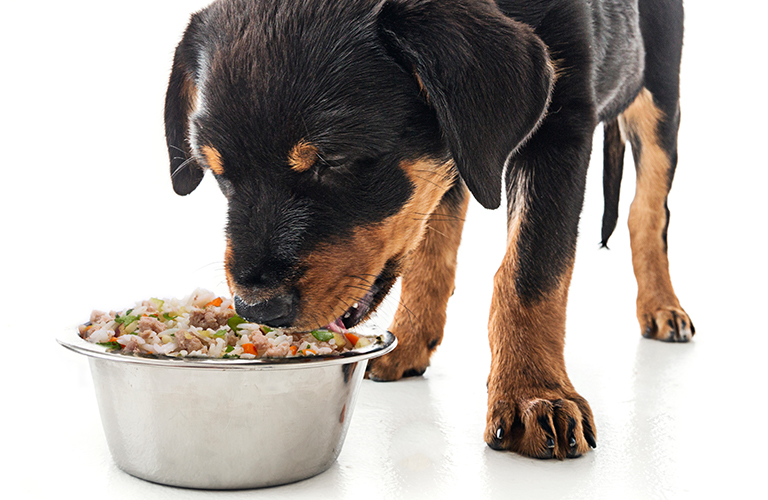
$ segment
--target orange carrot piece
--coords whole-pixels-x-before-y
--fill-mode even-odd
[[[352,346],[356,345],[359,339],[360,338],[356,335],[351,333],[346,333],[344,334],[347,339],[352,345]]]
[[[248,354],[257,355],[257,351],[254,345],[250,343],[246,343],[242,344],[243,351]]]
[[[298,347],[294,345],[292,345],[291,347],[290,345],[290,350],[291,354],[295,355],[298,351]]]
[[[206,307],[211,306],[219,307],[222,304],[223,300],[221,297],[219,297],[206,304],[205,308]]]

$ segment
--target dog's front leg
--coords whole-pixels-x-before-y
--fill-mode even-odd
[[[429,365],[430,356],[441,342],[446,321],[446,311],[447,303],[454,290],[456,259],[469,198],[466,188],[460,181],[444,195],[439,205],[429,217],[423,238],[418,246],[407,258],[406,269],[403,275],[400,302],[392,324],[389,329],[398,338],[398,345],[392,353],[370,362],[367,377],[381,381],[390,381],[423,374]],[[413,214],[414,217],[426,217],[426,214]]]
[[[552,127],[545,124],[539,134],[510,165],[507,178],[508,194],[508,233],[507,252],[494,280],[494,292],[489,323],[489,334],[492,362],[488,383],[488,408],[485,440],[492,449],[505,449],[536,458],[570,458],[579,456],[595,446],[595,430],[592,413],[587,401],[576,392],[566,372],[563,355],[567,296],[573,267],[578,220],[583,200],[584,181],[591,143],[587,126],[582,133],[564,135],[558,128],[559,141],[551,145]]]

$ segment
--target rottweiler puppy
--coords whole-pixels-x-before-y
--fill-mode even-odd
[[[637,174],[637,190],[629,216],[633,262],[638,284],[637,314],[644,337],[665,341],[689,341],[695,330],[673,291],[668,270],[666,234],[669,216],[666,202],[676,164],[683,15],[682,0],[219,0],[193,16],[175,54],[166,100],[165,119],[173,188],[180,196],[192,192],[209,169],[228,200],[226,275],[239,315],[259,323],[302,330],[324,327],[339,331],[366,320],[401,276],[401,303],[390,329],[399,339],[397,350],[371,364],[368,377],[378,381],[423,374],[443,335],[447,302],[453,291],[457,250],[470,194],[486,209],[498,208],[505,188],[508,214],[506,254],[496,275],[488,329],[492,355],[485,440],[489,446],[539,458],[573,458],[596,446],[595,425],[589,403],[576,392],[566,373],[563,356],[566,305],[594,129],[605,123],[605,211],[602,236],[604,246],[615,228],[625,142],[631,143]]]

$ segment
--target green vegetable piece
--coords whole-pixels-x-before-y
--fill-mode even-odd
[[[274,329],[267,326],[262,325],[261,327],[260,325],[260,331],[261,329],[262,333],[267,334],[273,331],[274,331]]]
[[[149,302],[153,304],[158,311],[161,311],[162,305],[163,307],[164,302],[163,300],[155,298],[151,298],[150,297]]]
[[[214,337],[223,337],[227,334],[226,330],[222,329],[213,334]]]
[[[164,319],[168,321],[174,320],[174,319],[178,317],[178,315],[168,313],[164,313],[163,316]]]
[[[127,316],[120,317],[116,317],[115,320],[116,323],[121,324],[125,326],[129,325],[134,322],[139,320],[141,316],[125,315]]]
[[[326,342],[334,338],[334,337],[333,333],[327,330],[315,330],[310,333],[317,339],[317,340]]]
[[[238,332],[238,325],[243,324],[241,323],[246,323],[247,321],[241,317],[237,315],[234,316],[228,319],[227,324],[234,332]]]
[[[103,342],[97,343],[97,345],[111,349],[120,349],[123,347],[122,346],[119,342],[115,341],[110,341],[112,342]]]
[[[228,346],[225,348],[225,352],[228,353],[233,351],[234,349],[234,347],[232,346]]]

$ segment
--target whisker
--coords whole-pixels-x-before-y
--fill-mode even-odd
[[[465,221],[465,219],[456,215],[448,213],[438,213],[434,212],[430,214],[424,213],[414,212],[410,212],[413,214],[423,216],[435,217],[435,216],[439,217],[443,217],[452,220]]]
[[[173,178],[183,169],[193,161],[194,161],[194,157],[190,157],[179,165],[170,176]]]
[[[427,225],[426,229],[429,230],[431,230],[444,237],[448,237],[444,233],[436,229],[432,226],[431,225]]]
[[[350,278],[354,278],[369,284],[371,285],[374,284],[370,281],[360,276],[353,275],[349,275]]]
[[[437,183],[433,181],[417,175],[413,175],[415,177],[431,184],[441,189],[445,189],[447,190],[449,186],[445,186]]]

